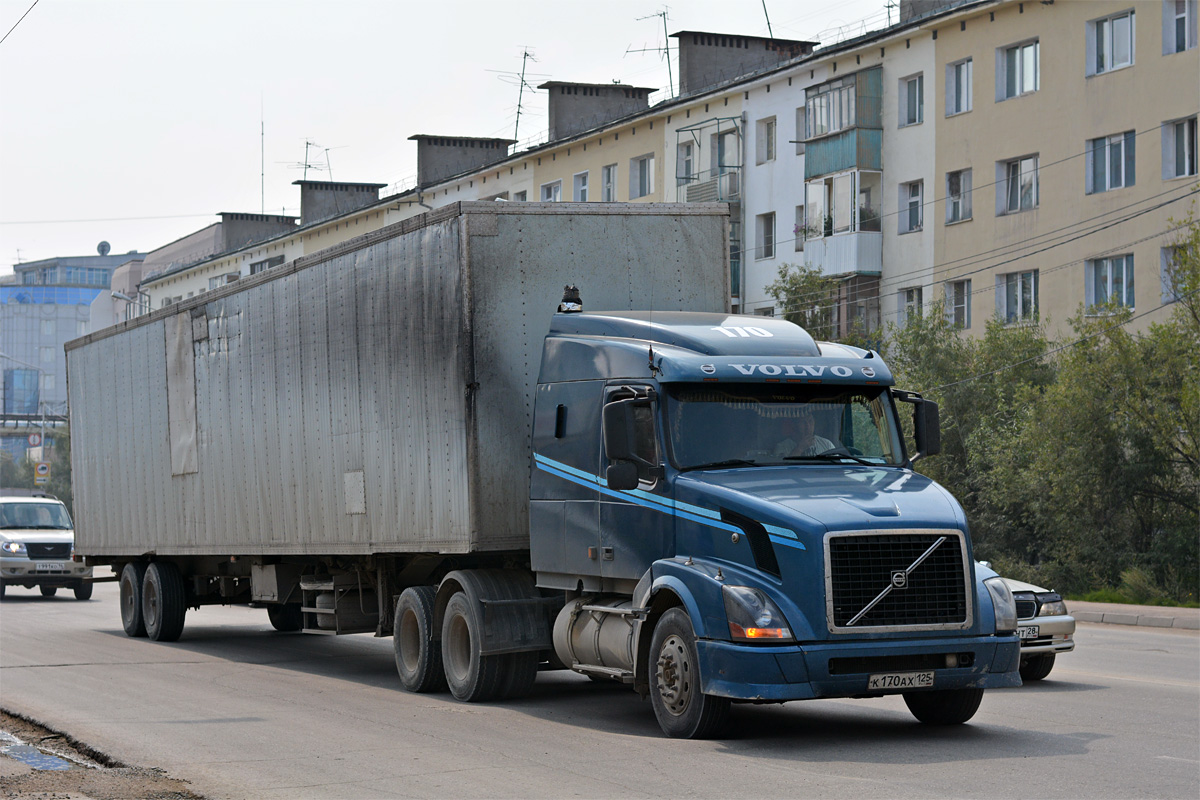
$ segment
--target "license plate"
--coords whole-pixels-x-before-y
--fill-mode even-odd
[[[61,571],[61,565],[57,562],[35,562],[35,572],[54,572]]]
[[[1016,629],[1020,640],[1034,639],[1039,638],[1039,626],[1035,625],[1030,626],[1021,626]]]
[[[934,682],[934,672],[929,670],[924,672],[896,673],[869,675],[868,690],[885,690],[931,688]]]

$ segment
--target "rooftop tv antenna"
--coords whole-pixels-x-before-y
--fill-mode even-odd
[[[516,120],[514,128],[513,139],[519,141],[519,126],[521,117],[524,112],[523,103],[523,92],[527,87],[531,92],[535,90],[528,82],[527,78],[533,77],[533,73],[527,73],[527,65],[531,60],[536,63],[537,59],[527,46],[523,48],[521,69],[519,73],[494,70],[487,71],[497,72],[501,80],[510,83],[516,83],[519,88],[518,101],[516,113]]]
[[[668,6],[664,6],[662,11],[648,16],[637,18],[637,22],[657,17],[661,17],[663,26],[664,36],[664,46],[660,48],[644,48],[636,50],[627,47],[626,55],[632,52],[658,52],[664,55],[667,63],[670,94],[673,98],[675,96],[670,56],[669,36],[667,32],[667,23],[669,8]]]
[[[773,33],[766,4],[766,0],[762,0],[762,4],[767,26],[769,37],[773,39]]]

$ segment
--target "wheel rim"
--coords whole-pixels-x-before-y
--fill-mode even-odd
[[[656,669],[656,677],[659,695],[665,708],[673,715],[678,716],[685,712],[690,702],[691,694],[691,667],[686,646],[680,637],[673,634],[666,639],[661,646]]]
[[[153,581],[147,580],[143,588],[143,606],[145,613],[147,624],[153,625],[158,618],[159,600],[157,596],[157,588]]]
[[[121,600],[123,617],[127,620],[132,620],[134,616],[136,609],[135,593],[131,582],[127,580],[122,580],[121,585]]]
[[[449,631],[448,646],[445,650],[447,672],[451,674],[457,684],[466,681],[469,676],[471,647],[469,628],[465,619],[461,615],[457,615],[452,619]]]
[[[403,668],[410,673],[416,673],[418,666],[418,655],[422,643],[419,626],[415,613],[411,610],[406,610],[401,618],[400,631],[400,653]]]

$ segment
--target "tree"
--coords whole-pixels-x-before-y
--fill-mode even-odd
[[[838,282],[836,277],[825,275],[818,270],[805,265],[782,264],[779,268],[777,280],[766,287],[767,293],[774,298],[782,308],[782,317],[800,326],[816,339],[831,339],[835,337],[834,312]]]

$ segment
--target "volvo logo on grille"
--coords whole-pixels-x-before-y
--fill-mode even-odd
[[[908,581],[908,575],[906,571],[902,570],[898,570],[891,573],[891,586],[897,589],[903,589],[907,587]]]

